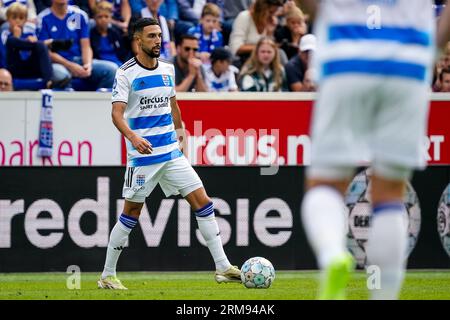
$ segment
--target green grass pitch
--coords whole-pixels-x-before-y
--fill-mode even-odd
[[[278,271],[273,285],[268,289],[247,289],[243,285],[234,283],[228,284],[218,284],[214,281],[212,272],[120,272],[118,276],[129,290],[125,291],[103,290],[97,288],[96,283],[99,273],[81,273],[81,288],[77,290],[69,290],[66,285],[68,274],[64,273],[0,273],[0,300],[7,299],[98,299],[138,299],[171,300],[260,300],[266,299],[275,300],[291,300],[314,299],[317,288],[317,281],[318,273],[314,271]],[[446,299],[450,299],[450,271],[444,270],[410,271],[407,274],[400,299]],[[366,284],[367,275],[363,272],[359,271],[352,276],[348,291],[348,298],[358,300],[367,299],[368,295]]]

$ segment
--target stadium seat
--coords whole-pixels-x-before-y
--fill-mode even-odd
[[[111,92],[112,90],[112,88],[99,88],[95,91],[100,92]]]
[[[97,89],[93,86],[88,82],[80,78],[73,78],[71,83],[72,87],[75,91],[94,91]]]
[[[36,78],[22,79],[14,78],[13,81],[14,90],[18,91],[25,90],[33,91],[37,90],[44,89],[46,88],[46,84],[42,78]]]

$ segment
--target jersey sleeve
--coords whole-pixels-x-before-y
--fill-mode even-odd
[[[84,11],[80,10],[79,14],[80,16],[80,38],[82,39],[89,38],[89,19],[87,15]]]
[[[38,38],[40,41],[44,41],[45,40],[50,39],[50,35],[48,27],[48,23],[47,19],[43,19],[45,18],[40,14],[39,13],[37,20],[38,20],[37,27],[37,32]]]
[[[117,69],[115,78],[112,90],[112,103],[117,102],[123,102],[128,104],[128,100],[130,89],[130,85],[128,80],[125,74],[124,75],[124,71],[119,68],[120,69]]]

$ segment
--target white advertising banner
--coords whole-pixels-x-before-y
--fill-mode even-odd
[[[108,93],[89,93],[53,92],[53,149],[51,158],[42,158],[37,155],[39,143],[39,131],[42,97],[40,92],[13,92],[0,94],[0,166],[98,166],[121,165],[121,137],[111,120],[111,105]]]

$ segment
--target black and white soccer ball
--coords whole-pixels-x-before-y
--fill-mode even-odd
[[[371,183],[370,184],[371,169],[370,168],[361,172],[355,176],[348,188],[345,196],[346,210],[346,215],[348,219],[347,247],[355,258],[359,267],[364,268],[367,263],[366,250],[372,210],[370,195]],[[408,221],[408,235],[409,239],[408,256],[412,251],[416,244],[420,230],[421,218],[420,204],[416,192],[408,181],[404,199],[404,203],[407,215],[404,216]]]
[[[445,189],[440,199],[438,207],[437,224],[439,236],[445,251],[450,257],[450,183]]]
[[[273,266],[271,262],[265,258],[261,257],[253,257],[245,261],[241,268],[241,278],[242,282],[246,288],[260,288],[265,289],[270,287],[273,282],[275,278],[275,271]]]

